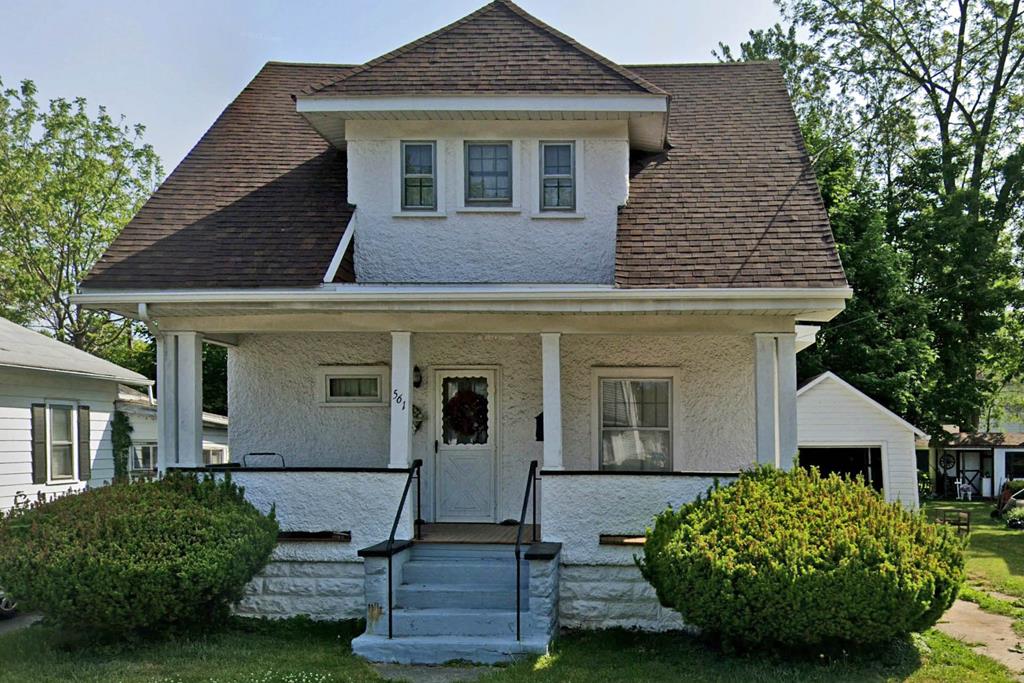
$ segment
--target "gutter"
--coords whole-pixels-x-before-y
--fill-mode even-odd
[[[86,305],[143,302],[147,304],[167,303],[359,302],[382,301],[400,302],[459,301],[625,301],[808,301],[823,302],[849,299],[852,295],[851,287],[815,288],[786,288],[622,289],[607,285],[359,285],[340,284],[301,288],[235,288],[180,290],[84,290],[70,298],[74,303]],[[148,311],[140,307],[140,316]]]

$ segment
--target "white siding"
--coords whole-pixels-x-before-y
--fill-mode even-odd
[[[914,432],[899,420],[887,414],[864,395],[859,395],[839,382],[828,377],[799,395],[797,400],[798,420],[798,440],[801,447],[822,446],[872,446],[881,448],[883,457],[883,485],[887,500],[903,502],[907,507],[917,508],[918,498]]]
[[[31,404],[57,400],[71,400],[90,408],[90,429],[92,460],[92,476],[88,484],[93,487],[108,482],[114,477],[111,438],[111,423],[117,389],[116,382],[80,378],[46,372],[0,368],[0,512],[9,509],[13,504],[15,495],[20,492],[34,500],[41,491],[48,495],[84,488],[85,482],[56,485],[37,485],[32,483],[31,440]]]

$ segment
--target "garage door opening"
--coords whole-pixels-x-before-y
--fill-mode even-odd
[[[852,476],[862,475],[871,486],[880,492],[883,488],[883,482],[881,448],[876,447],[819,447],[799,449],[799,466],[806,468],[817,467],[824,477],[833,473]]]

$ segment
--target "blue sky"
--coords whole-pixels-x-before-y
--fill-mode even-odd
[[[361,63],[432,31],[480,7],[486,0],[447,0],[438,3],[419,0],[308,0],[304,1],[182,0],[159,2],[148,0],[0,0],[0,77],[7,88],[28,77],[37,83],[41,98],[85,96],[92,105],[105,104],[110,112],[147,126],[146,139],[154,145],[169,173],[230,101],[267,60]],[[714,60],[710,52],[721,41],[736,45],[752,27],[766,27],[779,19],[772,0],[520,0],[522,8],[620,64]]]

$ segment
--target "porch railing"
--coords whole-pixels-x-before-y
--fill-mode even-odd
[[[393,550],[396,534],[413,479],[416,479],[416,512],[414,522],[414,536],[417,540],[421,538],[420,526],[421,522],[420,484],[422,460],[416,459],[412,463],[408,471],[408,477],[405,484],[396,514],[386,546],[388,565],[387,577],[388,583],[388,639],[393,637]]]
[[[531,542],[537,542],[537,512],[536,501],[537,489],[536,485],[538,464],[538,460],[533,460],[530,464],[516,538],[515,551],[515,591],[516,613],[516,640],[521,642],[521,549],[523,530],[528,507],[532,497],[532,511]]]

